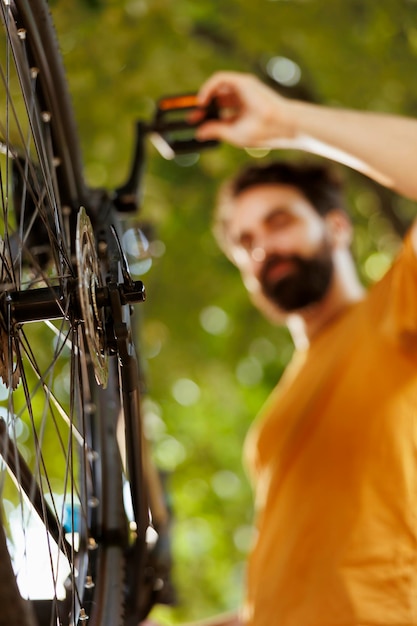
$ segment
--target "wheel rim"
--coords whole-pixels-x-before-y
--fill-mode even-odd
[[[2,183],[0,224],[2,240],[0,246],[0,341],[4,356],[0,365],[1,427],[0,451],[2,456],[1,491],[10,551],[20,590],[25,597],[54,599],[49,608],[51,616],[59,614],[61,624],[78,623],[89,610],[86,604],[93,589],[92,570],[96,543],[90,532],[99,502],[93,482],[97,457],[93,450],[89,425],[94,408],[91,377],[81,356],[85,353],[84,336],[80,321],[72,309],[71,289],[77,273],[72,260],[73,222],[71,209],[68,205],[74,194],[69,185],[60,184],[62,159],[54,153],[54,121],[42,95],[42,67],[33,66],[33,52],[27,33],[14,24],[14,4],[0,2],[3,19],[10,31],[11,41],[2,40],[2,90],[6,99],[0,108],[6,113],[0,120],[1,149],[0,162]],[[17,322],[9,294],[24,293],[29,318],[36,307],[36,298],[42,289],[48,291],[56,313],[39,313],[39,318],[29,324]],[[50,533],[46,534],[36,517],[47,512]],[[14,488],[16,480],[26,485],[23,494]],[[13,472],[5,471],[5,462],[13,468]],[[13,58],[17,61],[18,71],[16,76]],[[50,569],[49,581],[43,574]],[[62,196],[57,189],[65,189]]]

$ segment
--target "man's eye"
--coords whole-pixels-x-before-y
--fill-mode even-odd
[[[269,222],[270,227],[275,228],[279,228],[287,225],[291,223],[291,216],[286,213],[282,213],[280,212],[271,217],[271,218]]]

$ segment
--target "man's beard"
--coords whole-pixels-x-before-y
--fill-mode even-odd
[[[297,255],[286,256],[276,255],[268,256],[262,269],[260,280],[264,295],[282,310],[286,312],[294,312],[321,301],[327,292],[333,275],[333,262],[330,247],[326,240],[317,254],[309,258],[304,258]],[[293,268],[289,274],[279,279],[268,279],[268,274],[275,265],[283,262],[291,262]]]

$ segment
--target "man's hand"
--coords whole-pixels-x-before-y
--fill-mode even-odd
[[[291,116],[292,102],[278,94],[252,75],[226,71],[216,73],[209,78],[199,91],[198,98],[199,104],[203,107],[207,107],[211,101],[215,100],[220,112],[220,119],[207,121],[200,126],[197,131],[198,140],[220,139],[240,147],[270,147],[272,139],[275,147],[277,140],[290,140],[294,138],[295,131]]]

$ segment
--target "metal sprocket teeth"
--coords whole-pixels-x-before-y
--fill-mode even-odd
[[[102,284],[94,234],[91,222],[84,208],[80,207],[77,219],[76,246],[76,256],[78,275],[78,292],[82,318],[84,325],[86,339],[97,382],[105,388],[108,380],[108,359],[105,342],[105,322],[103,312],[98,309],[96,298],[96,291]]]

